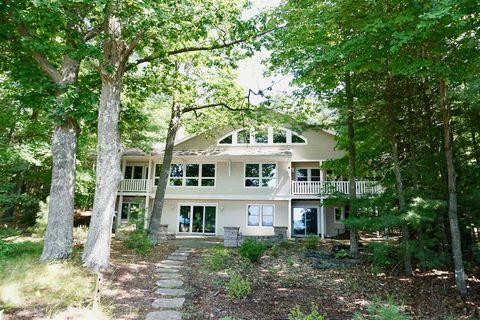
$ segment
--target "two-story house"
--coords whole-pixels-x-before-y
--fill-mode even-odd
[[[179,235],[197,234],[223,236],[223,227],[240,227],[240,232],[246,235],[272,235],[274,226],[288,227],[288,235],[294,237],[312,234],[327,237],[344,232],[345,211],[343,207],[327,207],[322,205],[324,198],[334,191],[348,193],[348,181],[339,181],[319,168],[323,161],[343,157],[345,152],[335,149],[334,133],[322,130],[308,130],[300,134],[285,128],[269,128],[263,132],[256,132],[246,129],[235,130],[218,137],[201,134],[176,140],[161,222],[168,225],[169,232]],[[163,160],[163,149],[154,149],[149,155],[137,150],[129,150],[123,158],[122,169],[124,178],[119,187],[117,199],[117,212],[121,213],[117,223],[127,220],[137,209],[144,209],[148,219],[152,210],[159,170]],[[356,181],[358,194],[375,191],[376,183],[368,181]]]

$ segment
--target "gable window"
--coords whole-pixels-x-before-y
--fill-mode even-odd
[[[244,129],[237,132],[237,144],[248,144],[250,141],[250,132]]]
[[[274,221],[274,205],[247,205],[247,214],[248,226],[256,226],[273,227]]]
[[[286,128],[263,127],[257,131],[247,128],[240,129],[229,133],[217,140],[217,145],[232,145],[255,144],[259,145],[274,144],[307,144],[307,139],[296,133]]]
[[[285,130],[275,130],[273,134],[273,142],[274,144],[279,143],[287,143],[287,134]]]
[[[244,187],[275,187],[276,185],[277,172],[275,163],[245,163],[245,168]]]
[[[344,215],[344,208],[342,207],[334,207],[334,221],[337,223],[342,223],[345,218]]]
[[[231,134],[227,136],[218,142],[220,143],[218,144],[232,144],[233,142],[233,135]]]
[[[292,133],[292,138],[291,136],[292,142],[293,143],[306,143],[305,139],[294,133]]]
[[[268,133],[264,131],[260,131],[260,132],[255,133],[255,143],[258,144],[267,144],[268,142]]]
[[[215,174],[216,168],[215,164],[172,164],[171,167],[169,179],[169,186],[183,186],[196,187],[200,186],[207,187],[211,187],[215,186]]]

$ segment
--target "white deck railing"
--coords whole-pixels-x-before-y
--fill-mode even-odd
[[[130,192],[147,192],[148,187],[152,184],[150,182],[149,184],[149,179],[125,179],[121,181],[121,182],[119,191]]]
[[[292,181],[291,191],[293,195],[308,195],[331,194],[338,192],[341,193],[348,194],[349,185],[349,181]],[[373,194],[381,192],[381,187],[378,182],[374,181],[356,181],[356,195],[367,194]]]

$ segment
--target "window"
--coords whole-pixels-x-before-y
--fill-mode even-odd
[[[264,163],[258,164],[247,163],[245,166],[245,178],[244,187],[276,187],[276,164],[272,163]]]
[[[273,227],[274,221],[274,205],[247,205],[248,222],[248,226],[256,226]]]
[[[287,141],[287,134],[285,130],[275,130],[273,134],[273,143],[286,143]]]
[[[343,222],[344,218],[344,208],[342,207],[334,207],[334,221],[337,223]]]
[[[162,164],[155,164],[155,172],[154,181],[154,185],[157,186],[159,182],[160,174],[162,166]]]
[[[144,177],[149,177],[148,176],[148,167],[145,167],[141,165],[129,165],[125,167],[124,179],[144,179]],[[145,172],[145,176],[144,175]]]
[[[293,143],[306,143],[305,139],[304,139],[298,135],[294,133],[292,133],[292,138],[291,136],[292,142]]]
[[[244,129],[237,132],[237,143],[240,144],[246,144],[250,142],[250,135],[249,131],[248,131]]]
[[[296,171],[296,180],[299,181],[320,181],[321,179],[321,173],[320,169],[312,168],[297,168]]]
[[[220,143],[218,144],[232,144],[233,142],[233,135],[231,134],[227,136],[218,142]]]
[[[140,204],[135,202],[124,202],[123,204],[122,202],[121,213],[121,220],[132,220],[137,219],[141,210],[140,208]]]
[[[255,143],[260,144],[267,144],[268,142],[268,133],[264,131],[260,131],[260,132],[255,133]]]
[[[215,164],[172,164],[170,173],[169,184],[171,186],[185,186],[196,187],[200,186],[207,187],[215,187]]]

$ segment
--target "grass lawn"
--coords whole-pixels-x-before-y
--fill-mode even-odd
[[[294,245],[287,247],[270,249],[265,252],[259,263],[252,263],[239,256],[237,249],[217,248],[198,252],[188,262],[185,272],[187,295],[184,310],[187,314],[186,319],[194,320],[205,319],[247,319],[251,320],[286,319],[296,305],[305,314],[309,314],[312,305],[327,319],[475,319],[480,315],[480,282],[473,278],[469,278],[470,294],[465,300],[460,299],[456,293],[452,273],[438,270],[424,273],[418,273],[412,278],[373,273],[372,268],[363,262],[353,267],[319,269],[315,267],[318,260],[308,258],[310,251]],[[320,244],[320,249],[329,251],[333,242],[325,241]],[[291,316],[291,319],[305,319]],[[374,312],[379,317],[371,317]],[[308,319],[317,320],[313,317]]]

